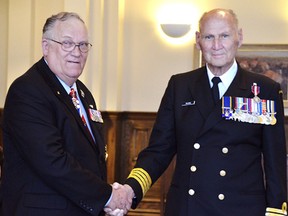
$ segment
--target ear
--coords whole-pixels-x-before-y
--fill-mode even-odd
[[[42,48],[43,56],[47,56],[48,55],[49,47],[49,41],[48,43],[47,39],[42,39]]]
[[[195,34],[196,44],[196,48],[199,50],[201,50],[200,43],[200,39],[201,37],[200,32],[196,31]]]
[[[241,27],[238,31],[238,48],[242,45],[243,41],[243,34],[242,29]]]

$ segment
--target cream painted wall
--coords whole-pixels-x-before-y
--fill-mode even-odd
[[[185,44],[177,46],[167,43],[161,37],[157,29],[158,24],[156,19],[157,13],[164,4],[183,3],[196,8],[201,14],[205,11],[218,7],[230,8],[234,10],[237,14],[244,32],[244,43],[265,43],[263,44],[275,43],[288,44],[288,0],[280,0],[276,2],[266,0],[262,1],[258,0],[254,1],[246,0],[239,1],[223,0],[212,0],[208,1],[198,0],[147,0],[143,1],[139,0],[126,0],[126,6],[124,30],[124,70],[123,101],[122,110],[136,110],[155,111],[157,108],[170,76],[175,73],[184,72],[194,67],[192,59],[193,57],[193,50],[194,38],[189,42]],[[192,21],[197,26],[198,16],[197,19]]]
[[[288,44],[288,0],[277,0],[277,3],[265,0],[248,1],[214,0],[207,1],[199,0],[61,0],[20,0],[0,0],[1,20],[6,20],[7,25],[1,25],[0,29],[7,33],[0,32],[1,55],[0,64],[1,85],[0,90],[0,107],[2,107],[7,89],[14,79],[25,72],[33,63],[41,57],[41,35],[42,27],[47,17],[61,10],[74,11],[80,14],[85,21],[90,31],[91,41],[93,45],[85,70],[80,78],[87,85],[94,95],[100,109],[110,111],[157,111],[161,99],[169,79],[172,74],[188,71],[197,66],[193,61],[194,53],[193,47],[194,41],[194,32],[200,15],[205,11],[217,7],[232,8],[237,14],[244,32],[244,43],[273,44]],[[159,29],[158,16],[164,5],[175,4],[185,4],[192,12],[189,18],[193,25],[192,36],[188,42],[177,45],[169,43],[163,38]]]
[[[1,22],[0,29],[0,107],[2,107],[3,106],[6,94],[7,84],[7,48],[8,34],[7,36],[8,26],[8,0],[0,0],[0,18]]]

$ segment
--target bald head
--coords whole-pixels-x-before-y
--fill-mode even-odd
[[[204,23],[211,19],[215,19],[216,18],[221,19],[226,19],[230,20],[233,25],[234,25],[235,29],[238,29],[238,20],[237,16],[234,12],[233,10],[229,9],[224,9],[218,8],[204,13],[201,17],[199,21],[199,31],[201,32],[202,27]]]

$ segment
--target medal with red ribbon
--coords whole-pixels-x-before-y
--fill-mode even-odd
[[[259,97],[258,96],[259,92],[260,94],[260,88],[261,87],[257,86],[257,83],[253,83],[252,87],[251,85],[251,90],[254,95],[254,101],[258,103],[261,101]]]

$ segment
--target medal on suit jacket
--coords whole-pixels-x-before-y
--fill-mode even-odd
[[[243,122],[260,124],[273,125],[277,122],[275,115],[276,115],[276,103],[272,100],[260,99],[257,95],[259,94],[260,90],[257,85],[253,85],[251,89],[255,96],[254,98],[245,98],[241,97],[223,96],[222,99],[222,117],[227,120],[231,120]]]
[[[90,119],[93,121],[102,123],[104,122],[100,111],[90,108],[89,107],[89,111]]]

